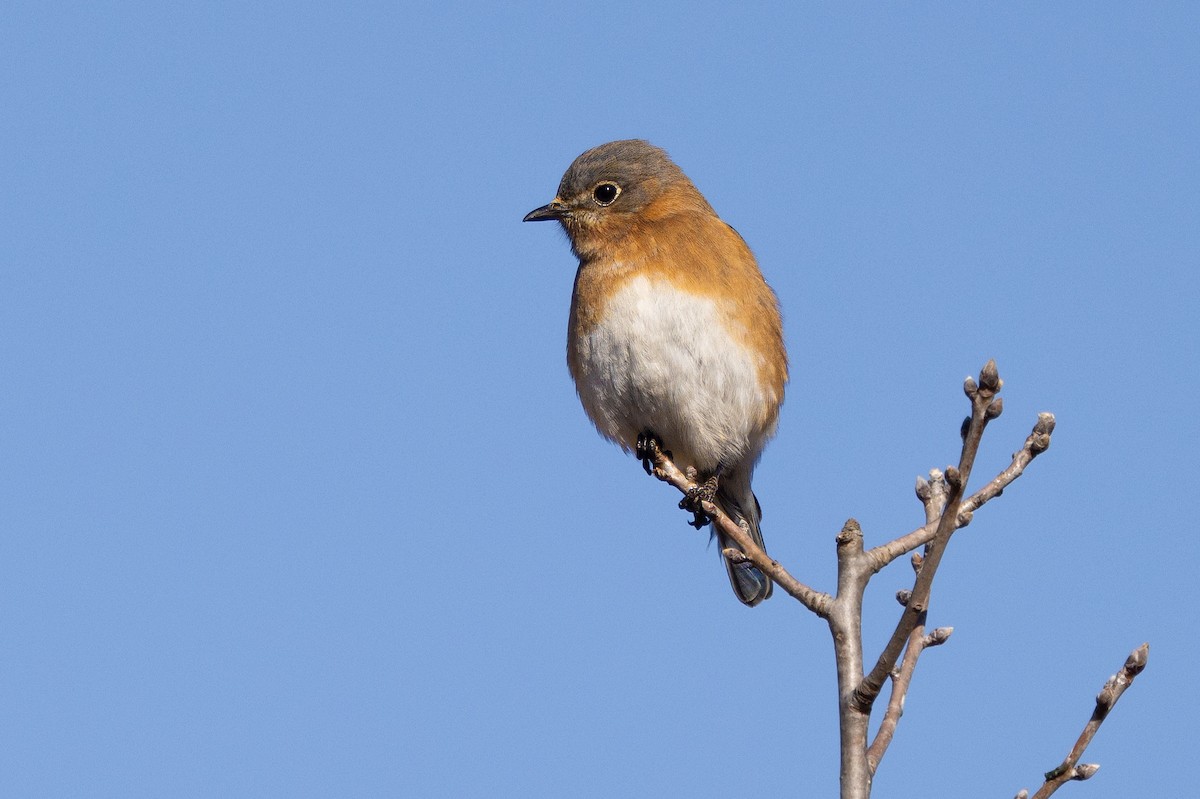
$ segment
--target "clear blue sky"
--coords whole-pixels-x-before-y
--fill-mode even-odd
[[[1152,642],[1150,668],[1120,704],[1087,755],[1104,768],[1072,797],[1181,796],[1194,791],[1193,758],[1198,545],[1188,501],[1196,487],[1200,238],[1200,15],[1195,4],[1020,3],[967,12],[958,5],[817,5],[774,11],[716,3],[567,5],[245,4],[9,4],[0,40],[0,713],[0,794],[7,796],[833,796],[837,774],[833,659],[826,628],[782,594],[751,612],[732,599],[715,551],[674,506],[678,496],[596,435],[580,410],[564,364],[564,337],[574,261],[560,232],[520,217],[550,199],[566,166],[583,149],[614,138],[644,137],[666,148],[754,249],[783,306],[794,373],[780,427],[756,479],[770,552],[816,588],[832,588],[834,533],[853,515],[876,544],[919,523],[914,476],[956,459],[964,377],[995,356],[1005,379],[1006,412],[985,438],[976,484],[1005,465],[1043,409],[1060,420],[1051,451],[954,541],[935,590],[931,624],[956,627],[952,643],[925,656],[875,795],[1012,796],[1066,754],[1104,680],[1142,640]],[[876,654],[899,611],[891,595],[911,579],[901,563],[876,579],[867,601],[867,652]]]

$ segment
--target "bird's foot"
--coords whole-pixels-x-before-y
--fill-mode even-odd
[[[653,474],[654,461],[660,453],[669,458],[672,457],[670,452],[663,449],[661,440],[652,432],[647,430],[638,435],[635,446],[635,455],[642,463],[643,468],[648,476]]]
[[[703,482],[688,490],[684,497],[679,503],[679,508],[689,511],[693,513],[693,519],[689,522],[694,528],[700,529],[713,521],[703,510],[703,503],[714,501],[718,487],[718,475],[713,475]]]

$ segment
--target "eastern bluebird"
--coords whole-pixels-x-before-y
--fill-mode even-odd
[[[585,411],[602,435],[645,460],[649,441],[662,445],[681,469],[694,468],[709,497],[761,545],[761,509],[751,488],[751,475],[765,445],[775,430],[787,378],[787,361],[777,300],[740,235],[722,220],[665,151],[639,139],[606,143],[580,155],[565,172],[554,200],[524,216],[524,221],[558,220],[564,227],[579,263],[574,285],[568,335],[568,365]],[[736,596],[752,607],[771,595],[772,581],[751,564],[723,561]],[[717,531],[721,550],[732,545]],[[697,512],[697,525],[707,521]]]

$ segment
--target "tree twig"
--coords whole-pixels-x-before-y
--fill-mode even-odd
[[[925,649],[945,642],[953,628],[939,628],[928,634],[924,633],[932,583],[952,533],[970,523],[973,513],[1018,479],[1032,460],[1047,449],[1056,423],[1052,413],[1040,413],[1034,428],[1008,466],[972,495],[964,494],[986,424],[1001,414],[1004,405],[997,395],[1003,384],[991,359],[981,371],[978,383],[969,376],[963,386],[973,410],[962,426],[963,446],[958,466],[930,472],[930,479],[918,478],[915,491],[925,510],[925,524],[909,533],[864,551],[862,530],[854,519],[849,519],[837,537],[838,585],[835,595],[818,591],[796,579],[752,540],[749,532],[710,501],[703,501],[700,508],[737,548],[727,548],[721,555],[733,561],[749,561],[812,612],[826,620],[833,635],[838,676],[841,741],[841,796],[845,799],[866,799],[870,794],[872,777],[893,739],[919,658]],[[916,576],[912,590],[897,593],[905,609],[891,637],[872,670],[864,676],[862,650],[862,602],[867,582],[886,565],[923,545],[925,552],[911,555]],[[1065,761],[1046,775],[1046,781],[1033,799],[1046,799],[1065,781],[1089,779],[1100,766],[1077,762],[1117,700],[1145,665],[1149,647],[1145,644],[1131,654],[1121,672],[1109,679],[1097,699],[1096,710]],[[693,475],[682,472],[660,448],[651,451],[654,475],[686,495],[697,487]],[[871,746],[865,745],[873,706],[888,678],[893,682],[888,704]],[[1027,799],[1029,791],[1021,791],[1018,799]]]
[[[1135,677],[1143,671],[1148,661],[1148,643],[1144,643],[1129,655],[1120,671],[1109,678],[1097,696],[1093,713],[1067,757],[1057,766],[1045,774],[1045,781],[1041,788],[1033,795],[1033,799],[1046,799],[1068,781],[1089,779],[1099,768],[1099,764],[1082,764],[1078,762],[1101,725],[1125,691],[1132,683]]]
[[[714,503],[706,501],[702,505],[703,510],[730,540],[734,541],[742,551],[726,550],[722,556],[738,558],[739,554],[752,562],[781,588],[818,616],[827,619],[833,598],[828,594],[817,591],[798,580],[754,542],[747,531],[729,517]],[[655,447],[653,451],[654,476],[672,485],[685,494],[698,485],[675,465],[661,448]]]
[[[932,584],[945,549],[954,531],[958,529],[964,491],[987,423],[1001,414],[1003,406],[997,395],[1003,384],[993,359],[981,369],[979,383],[969,376],[964,383],[964,391],[971,401],[972,411],[963,427],[963,445],[958,467],[948,467],[944,476],[950,489],[934,535],[927,548],[909,600],[892,636],[872,669],[863,679],[852,700],[858,708],[869,712],[887,677],[895,666],[913,630],[925,624]]]
[[[1053,413],[1039,413],[1037,421],[1021,449],[1014,453],[1010,464],[983,487],[962,502],[956,523],[958,528],[966,526],[972,519],[973,513],[990,500],[1000,496],[1006,488],[1020,476],[1035,457],[1048,449],[1056,421]],[[937,518],[931,520],[927,518],[926,524],[904,535],[867,551],[877,572],[904,554],[932,541],[937,531]],[[934,486],[945,479],[939,469],[930,471],[930,480],[927,484],[922,478],[918,484],[918,497],[922,491],[921,483]],[[928,517],[929,507],[926,500],[922,498]]]
[[[873,775],[876,771],[883,756],[893,739],[899,720],[903,713],[907,693],[910,686],[918,659],[925,649],[945,643],[953,632],[953,627],[936,628],[931,634],[925,634],[924,627],[918,626],[910,635],[901,663],[891,676],[892,687],[888,705],[876,735],[867,752],[867,763]]]

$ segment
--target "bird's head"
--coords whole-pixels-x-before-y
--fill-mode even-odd
[[[585,152],[575,159],[564,175],[553,201],[528,213],[523,221],[559,220],[570,237],[573,248],[580,257],[619,240],[638,226],[684,210],[713,211],[691,182],[663,150],[642,140],[620,140],[601,145]]]

